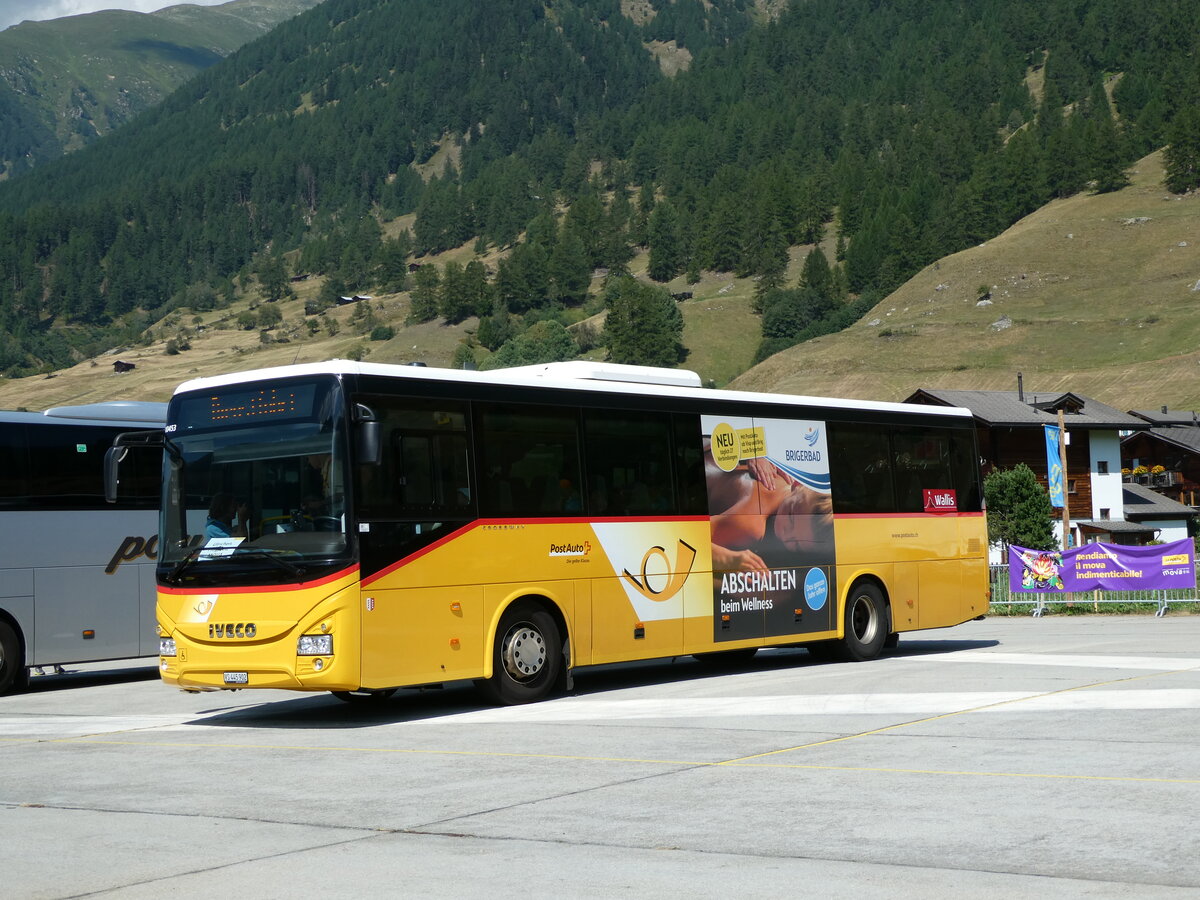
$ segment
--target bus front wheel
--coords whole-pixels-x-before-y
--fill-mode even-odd
[[[506,705],[524,704],[541,700],[550,694],[558,680],[563,661],[561,636],[555,618],[542,607],[528,601],[516,604],[505,613],[497,630],[493,653],[493,673],[491,678],[479,681],[478,686],[492,701]]]
[[[20,690],[27,682],[27,673],[25,668],[21,642],[17,633],[7,622],[0,621],[0,696],[15,688]]]

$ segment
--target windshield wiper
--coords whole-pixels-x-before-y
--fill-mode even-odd
[[[265,559],[279,567],[298,579],[304,575],[305,569],[277,556],[270,552],[262,549],[248,549],[235,551],[234,557],[238,559],[244,559],[248,557]]]
[[[175,565],[170,573],[166,576],[164,580],[171,584],[179,584],[182,575],[185,569],[197,560],[204,545],[202,544],[194,547]]]

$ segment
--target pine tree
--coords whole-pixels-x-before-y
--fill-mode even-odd
[[[493,290],[487,279],[487,269],[480,260],[472,260],[465,265],[464,274],[465,290],[471,314],[481,317],[487,315],[493,307]]]
[[[440,315],[450,324],[457,324],[474,313],[474,303],[469,291],[464,268],[460,263],[452,260],[445,264],[438,293],[439,303],[438,307]]]
[[[405,324],[418,324],[434,320],[438,316],[440,275],[435,265],[429,264],[421,266],[414,275],[414,286],[410,295],[410,310]]]
[[[820,247],[815,247],[807,255],[800,274],[799,282],[802,287],[809,287],[820,293],[829,294],[833,285],[833,274],[826,256]]]
[[[984,478],[984,493],[988,514],[988,533],[990,542],[1041,550],[1057,549],[1060,543],[1052,525],[1054,512],[1047,492],[1039,483],[1033,471],[1022,462],[1011,469],[997,469]]]
[[[395,293],[405,290],[407,281],[407,258],[410,251],[406,242],[398,238],[384,240],[376,254],[376,283],[381,291]],[[401,234],[408,235],[407,230]]]
[[[1165,185],[1172,193],[1183,194],[1200,186],[1200,107],[1189,105],[1181,109],[1172,122],[1169,133],[1170,143],[1164,151]]]
[[[656,206],[650,217],[648,229],[649,258],[648,265],[648,274],[653,280],[661,282],[669,281],[683,270],[685,263],[678,216],[673,205],[668,201],[663,201]]]
[[[1093,182],[1095,193],[1105,193],[1118,190],[1129,184],[1125,163],[1126,153],[1123,137],[1114,119],[1103,85],[1097,82],[1089,98],[1088,105],[1089,133],[1090,137],[1087,165],[1087,176]]]
[[[682,343],[683,320],[677,304],[665,289],[629,279],[613,280],[606,291],[605,299],[608,310],[604,330],[604,343],[608,346],[610,359],[618,363],[656,366],[675,366],[686,355]]]
[[[737,270],[741,261],[743,248],[745,243],[744,224],[746,215],[745,204],[741,198],[735,194],[730,193],[722,196],[709,220],[704,242],[706,251],[704,257],[711,268],[717,271],[730,272]]]
[[[286,267],[282,256],[270,254],[263,258],[259,264],[257,274],[262,294],[265,300],[272,303],[285,299],[289,299],[296,296],[289,283]]]
[[[589,285],[592,268],[583,242],[574,230],[570,230],[564,225],[563,232],[548,260],[548,270],[551,297],[560,302],[571,305],[581,303],[586,296]]]

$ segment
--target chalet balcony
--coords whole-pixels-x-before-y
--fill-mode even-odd
[[[1123,473],[1122,478],[1123,483],[1132,483],[1145,485],[1156,488],[1164,488],[1179,485],[1183,482],[1182,473],[1175,471],[1163,471],[1161,472],[1133,473]]]

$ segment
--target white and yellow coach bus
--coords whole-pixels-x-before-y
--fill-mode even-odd
[[[125,460],[123,488],[113,504],[105,503],[104,456],[116,436],[132,428],[164,427],[166,403],[111,401],[49,409],[43,413],[0,410],[0,694],[26,686],[30,669],[84,662],[154,656],[158,650],[155,632],[155,562],[161,465],[159,452],[135,451]]]
[[[157,573],[161,676],[186,690],[265,688],[332,692],[344,698],[386,696],[398,688],[473,679],[498,703],[528,703],[569,685],[572,670],[589,665],[690,654],[717,660],[746,657],[763,647],[804,645],[818,655],[872,659],[901,632],[956,625],[987,611],[986,532],[973,424],[966,410],[703,389],[692,372],[573,362],[483,373],[333,361],[192,380],[180,386],[171,400],[164,434],[127,435],[123,443],[163,440],[165,476]],[[116,478],[119,446],[108,471]]]

